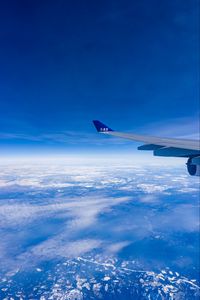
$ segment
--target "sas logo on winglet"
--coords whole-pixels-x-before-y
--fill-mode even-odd
[[[104,131],[102,132],[108,131],[108,128],[100,128],[100,131]]]

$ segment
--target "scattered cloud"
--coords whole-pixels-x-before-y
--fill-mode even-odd
[[[54,257],[75,257],[97,249],[109,254],[115,255],[132,242],[151,236],[169,236],[175,232],[197,232],[199,221],[197,202],[198,179],[183,175],[179,169],[163,170],[157,167],[153,168],[133,167],[120,165],[112,166],[83,166],[51,165],[10,165],[1,168],[0,183],[1,188],[0,221],[1,228],[0,235],[1,241],[0,253],[2,264],[9,261],[9,265],[24,263],[28,265],[35,259],[48,259]],[[36,241],[25,247],[29,234],[35,237]]]

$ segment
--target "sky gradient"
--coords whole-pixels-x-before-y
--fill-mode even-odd
[[[0,154],[31,153],[43,151],[54,152],[86,152],[102,150],[115,151],[133,151],[136,147],[131,143],[102,137],[97,135],[91,123],[92,119],[98,119],[119,130],[158,135],[196,137],[198,133],[199,99],[198,90],[198,0],[188,1],[184,0],[168,1],[149,0],[135,1],[118,0],[88,1],[14,1],[8,0],[0,3],[0,89],[1,93],[0,108]]]

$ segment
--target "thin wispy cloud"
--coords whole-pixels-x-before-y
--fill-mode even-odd
[[[55,144],[60,145],[68,145],[75,146],[83,144],[84,145],[101,146],[105,144],[115,145],[122,144],[127,144],[128,142],[122,139],[117,138],[111,139],[110,137],[101,135],[101,136],[97,134],[94,129],[94,133],[80,133],[77,131],[66,131],[46,133],[31,134],[27,133],[7,133],[1,132],[0,134],[0,138],[1,140],[14,141],[12,142],[17,141],[16,142],[21,140],[29,142],[34,142],[35,144],[40,143],[46,144],[50,146]]]
[[[80,145],[87,147],[91,146],[102,147],[106,145],[114,149],[118,145],[125,145],[132,150],[134,143],[126,140],[114,137],[106,136],[97,134],[94,128],[94,133],[88,132],[69,131],[34,133],[35,134],[16,132],[0,132],[0,139],[5,142],[8,141],[14,143],[20,141],[29,142],[40,145],[58,146],[65,146],[76,147]],[[136,134],[144,134],[165,137],[173,137],[189,139],[199,139],[200,135],[199,126],[200,126],[198,118],[179,118],[175,119],[171,119],[154,123],[151,123],[140,128],[127,130],[128,132],[132,132]],[[116,128],[115,129],[120,131],[120,128]]]
[[[143,126],[138,130],[142,133],[150,134],[152,135],[166,137],[173,137],[189,139],[200,139],[200,121],[198,116],[193,116],[195,117],[186,117],[182,118],[170,119],[148,124],[148,126]]]

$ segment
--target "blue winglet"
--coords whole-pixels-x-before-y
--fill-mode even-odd
[[[94,125],[96,128],[98,132],[104,132],[113,131],[113,130],[104,124],[97,120],[93,120]]]

